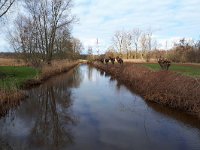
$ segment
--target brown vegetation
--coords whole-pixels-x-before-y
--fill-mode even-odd
[[[51,65],[45,65],[41,68],[41,72],[40,76],[35,79],[27,80],[22,87],[24,89],[29,88],[33,86],[38,85],[45,81],[51,77],[68,71],[72,68],[79,64],[79,61],[73,61],[71,62],[63,60],[58,60],[60,61],[56,60],[58,61],[53,61]]]
[[[25,93],[21,91],[6,91],[0,90],[0,118],[6,115],[9,110],[18,106],[22,100],[26,97]]]
[[[144,99],[161,104],[174,108],[185,111],[192,114],[197,115],[200,119],[200,79],[191,78],[174,72],[168,71],[164,71],[154,72],[143,67],[139,66],[136,64],[128,63],[121,66],[119,65],[110,65],[108,66],[97,63],[94,63],[94,66],[108,73],[131,88],[137,93],[141,95]]]
[[[0,58],[0,66],[26,66],[27,65],[23,60],[19,59],[10,58],[4,57],[5,58]]]

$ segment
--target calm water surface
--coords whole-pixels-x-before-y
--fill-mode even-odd
[[[6,116],[0,118],[0,150],[37,150],[35,149],[44,150],[95,150],[151,150],[200,150],[200,122],[190,116],[181,113],[155,104],[147,103],[139,96],[131,92],[125,87],[102,72],[99,71],[86,65],[82,65],[67,73],[51,79],[39,87],[27,91],[30,97],[24,101],[16,108],[9,111]]]

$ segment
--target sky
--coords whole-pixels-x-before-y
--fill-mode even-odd
[[[112,38],[115,32],[119,30],[131,30],[135,28],[139,28],[143,30],[146,30],[150,28],[153,32],[153,37],[161,44],[161,48],[166,47],[166,41],[168,41],[168,47],[172,46],[172,42],[183,37],[196,40],[200,38],[200,0],[119,0],[121,1],[113,0],[75,0],[75,4],[73,10],[79,19],[79,23],[74,26],[73,31],[73,35],[81,40],[87,50],[88,46],[93,46],[94,51],[96,48],[96,41],[97,37],[99,41],[99,47],[101,52],[105,51],[108,47],[112,45]]]
[[[115,32],[121,30],[131,30],[135,28],[139,28],[145,31],[150,28],[153,32],[153,36],[161,45],[164,49],[166,41],[168,41],[168,47],[170,47],[173,41],[182,38],[182,37],[196,39],[194,40],[200,39],[200,10],[199,8],[200,4],[200,0],[119,0],[121,1],[113,0],[74,0],[74,6],[72,9],[72,13],[76,15],[79,21],[73,25],[72,35],[77,38],[79,38],[85,47],[85,51],[82,52],[86,54],[88,46],[92,46],[95,53],[97,47],[96,42],[98,37],[100,54],[101,53],[105,52],[112,43],[112,38]],[[5,32],[5,24],[1,24],[2,28],[0,30],[0,51],[12,51],[8,44]]]

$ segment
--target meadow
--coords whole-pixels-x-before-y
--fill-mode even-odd
[[[194,77],[200,77],[200,65],[196,64],[172,64],[169,69],[171,71],[177,72],[187,76]],[[156,71],[160,71],[161,69],[161,68],[158,63],[143,63],[142,65],[152,70]]]
[[[0,89],[8,90],[12,90],[17,89],[27,80],[35,78],[39,74],[39,70],[31,67],[21,66],[0,66]]]

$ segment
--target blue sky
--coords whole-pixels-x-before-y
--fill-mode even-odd
[[[130,30],[134,28],[139,28],[143,30],[146,30],[150,28],[153,30],[153,36],[157,39],[159,43],[165,45],[166,39],[170,43],[182,37],[197,39],[200,39],[200,10],[199,8],[200,4],[200,0],[123,0],[119,1],[113,0],[75,0],[75,6],[73,12],[78,16],[80,20],[78,24],[74,26],[73,35],[78,38],[83,42],[86,49],[89,45],[95,48],[96,38],[98,38],[100,42],[99,45],[101,51],[105,51],[112,43],[112,37],[117,30]]]
[[[113,0],[74,0],[74,6],[72,10],[73,13],[76,14],[79,19],[79,23],[75,24],[73,28],[73,36],[79,38],[87,49],[88,46],[93,46],[95,50],[95,46],[97,37],[99,39],[99,43],[100,51],[103,52],[112,44],[112,37],[117,30],[130,30],[134,28],[139,28],[143,30],[152,29],[153,33],[153,37],[157,39],[159,43],[164,44],[166,40],[170,43],[175,40],[182,37],[197,39],[200,39],[200,10],[199,8],[200,4],[200,0],[123,0],[119,1]],[[0,40],[0,51],[11,51],[6,40],[6,37],[4,33],[5,29],[1,27]]]

